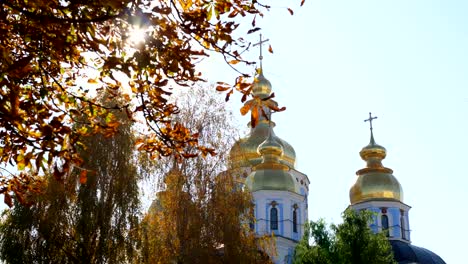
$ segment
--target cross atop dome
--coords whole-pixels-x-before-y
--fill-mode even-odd
[[[371,111],[370,113],[369,111],[369,119],[364,120],[364,122],[369,122],[370,124],[370,128],[371,132],[373,130],[372,121],[373,120],[379,118],[375,116],[376,117],[372,117]]]
[[[269,39],[262,40],[262,34],[260,34],[260,39],[258,43],[254,43],[252,47],[259,46],[260,50],[260,54],[259,58],[260,64],[260,68],[262,71],[262,59],[263,61],[262,48],[263,44],[269,41]]]
[[[375,143],[375,142],[373,134],[373,129],[372,122],[373,120],[378,118],[377,116],[373,117],[372,116],[371,112],[369,112],[369,118],[364,120],[364,122],[369,122],[370,126],[371,138],[371,142],[370,142],[373,146]]]

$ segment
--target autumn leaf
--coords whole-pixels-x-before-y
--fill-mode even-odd
[[[221,92],[226,91],[230,89],[230,87],[217,86],[216,89],[217,91]]]
[[[287,9],[291,15],[294,15],[294,13],[292,9],[291,8],[287,8]]]
[[[80,173],[80,175],[79,180],[81,184],[86,184],[87,180],[87,170],[82,170]]]
[[[12,199],[9,193],[7,192],[2,193],[4,194],[4,203],[8,205],[10,208],[14,206],[13,205]]]
[[[226,95],[225,100],[226,102],[229,101],[231,95],[232,95],[234,91],[232,88]]]
[[[239,60],[232,60],[228,62],[230,63],[228,64],[234,65],[240,62]]]
[[[252,127],[256,127],[257,124],[259,119],[259,110],[256,106],[253,110],[252,108],[251,115],[251,125]]]
[[[302,0],[300,4],[300,6],[303,6],[305,2],[305,0]]]
[[[244,106],[241,107],[240,111],[241,115],[246,115],[251,109],[253,105],[251,104],[254,104],[250,101],[246,103],[245,102]]]
[[[258,31],[262,28],[257,27],[256,28],[248,30],[247,34],[250,34]]]
[[[273,50],[271,45],[269,45],[268,51],[273,54]]]

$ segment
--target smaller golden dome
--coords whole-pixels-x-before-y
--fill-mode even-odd
[[[253,95],[258,97],[262,99],[266,98],[270,96],[272,91],[272,86],[270,82],[265,78],[261,69],[260,69],[258,74],[255,78],[252,88],[252,91]]]
[[[264,160],[253,168],[254,171],[247,177],[246,182],[247,187],[252,191],[267,190],[279,190],[284,191],[297,192],[293,178],[293,177],[289,172],[289,168],[287,165],[280,163],[280,159],[283,154],[283,147],[275,138],[271,127],[270,126],[268,138],[258,147],[258,152]]]
[[[271,128],[270,126],[269,133],[269,134],[266,140],[258,146],[257,151],[260,155],[264,157],[264,159],[272,159],[279,160],[283,154],[283,148],[281,144],[273,138],[273,133]]]
[[[390,169],[383,166],[382,161],[386,156],[386,149],[375,142],[372,132],[371,133],[371,138],[370,143],[361,150],[360,153],[361,158],[367,162],[367,167],[357,171],[356,174],[358,177],[355,183],[350,190],[350,201],[352,205],[360,202],[371,200],[394,200],[402,202],[403,200],[403,191],[401,186],[396,177],[392,175],[393,171]]]

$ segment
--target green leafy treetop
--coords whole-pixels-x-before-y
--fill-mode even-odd
[[[348,210],[343,213],[343,223],[338,225],[331,225],[331,230],[327,229],[326,224],[322,219],[317,222],[312,221],[306,226],[304,236],[296,248],[293,263],[298,264],[391,264],[395,263],[391,249],[391,245],[383,233],[374,234],[368,226],[372,216],[369,211],[356,212],[352,210]],[[312,245],[309,244],[312,239]]]

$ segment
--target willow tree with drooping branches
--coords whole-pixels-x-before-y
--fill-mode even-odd
[[[5,0],[0,2],[0,167],[0,193],[5,194],[5,202],[11,206],[13,197],[26,204],[29,194],[39,191],[44,172],[51,168],[57,181],[64,181],[72,167],[81,165],[82,160],[77,151],[77,147],[84,137],[96,134],[111,136],[116,133],[119,122],[109,114],[111,110],[120,110],[133,120],[141,119],[149,131],[140,142],[140,150],[151,153],[154,158],[171,155],[182,157],[192,157],[199,154],[213,154],[214,150],[198,143],[197,134],[177,122],[172,122],[173,116],[178,110],[177,105],[168,101],[171,90],[203,81],[201,72],[196,70],[196,62],[210,53],[219,54],[231,65],[250,63],[239,55],[250,45],[244,39],[235,36],[258,31],[254,20],[270,8],[256,0],[160,0],[154,1],[132,0],[77,1],[73,0]],[[217,89],[227,93],[227,98],[236,90],[244,94],[244,102],[251,91],[246,74],[241,74],[232,85],[220,82]],[[118,98],[118,105],[104,106],[93,95],[102,90]],[[137,31],[142,32],[141,42],[129,44],[130,35]],[[245,32],[238,32],[241,20],[252,26]],[[259,105],[264,102],[257,97]]]
[[[137,256],[139,244],[138,228],[141,217],[138,182],[142,177],[134,147],[134,137],[130,122],[124,113],[114,110],[110,112],[121,124],[113,137],[106,137],[100,134],[87,137],[77,149],[83,161],[81,169],[73,169],[63,182],[59,182],[51,173],[46,175],[41,193],[35,193],[29,200],[33,203],[28,206],[15,201],[15,205],[12,209],[4,211],[0,224],[0,258],[6,263],[130,263]]]
[[[159,177],[158,188],[154,201],[144,218],[141,230],[143,246],[141,256],[144,263],[270,263],[267,255],[271,245],[269,237],[256,237],[254,231],[250,229],[249,224],[254,221],[251,195],[248,190],[242,189],[233,174],[227,169],[229,151],[238,133],[232,115],[226,109],[223,98],[208,89],[195,88],[178,97],[180,112],[177,116],[178,122],[198,133],[200,142],[205,145],[215,148],[219,151],[218,155],[205,157],[200,156],[189,159],[179,159],[175,157],[167,157],[156,164],[153,173]]]

